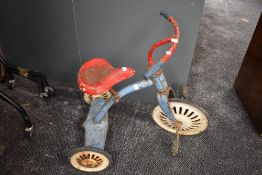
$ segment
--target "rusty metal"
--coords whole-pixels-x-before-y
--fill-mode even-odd
[[[20,67],[17,67],[18,71],[19,71],[19,75],[26,78],[28,77],[28,69]]]
[[[187,98],[189,94],[189,90],[187,86],[185,85],[181,85],[179,88],[179,98],[184,99],[186,99]]]
[[[118,103],[120,101],[120,97],[118,93],[113,89],[111,87],[110,91],[115,98],[115,102]]]
[[[73,152],[71,153],[70,160],[71,165],[78,170],[86,172],[96,172],[101,171],[109,167],[112,161],[110,154],[103,150],[98,148],[87,146],[89,147],[82,147],[77,149]]]
[[[84,99],[86,103],[90,105],[92,102],[94,100],[98,98],[102,98],[106,101],[108,101],[111,96],[112,96],[112,92],[110,91],[105,91],[104,93],[96,95],[92,95],[90,94],[84,93]]]
[[[115,94],[114,96],[115,98],[115,102],[118,103],[119,103],[121,98],[120,98],[119,94]]]
[[[162,68],[161,70],[160,68],[153,76],[152,78],[155,78],[160,76],[163,72]]]
[[[180,145],[180,128],[182,124],[182,123],[177,120],[176,120],[174,125],[176,129],[176,133],[175,134],[176,136],[172,143],[171,152],[173,156],[176,156],[178,153]]]

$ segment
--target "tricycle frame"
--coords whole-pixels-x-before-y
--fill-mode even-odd
[[[108,126],[108,111],[112,105],[118,102],[122,98],[131,93],[153,86],[155,87],[158,101],[159,105],[163,111],[171,121],[175,122],[175,116],[172,112],[169,106],[169,99],[175,97],[174,93],[172,89],[168,84],[160,67],[159,72],[150,78],[146,79],[132,84],[127,86],[116,93],[110,97],[107,101],[102,98],[98,98],[93,100],[91,104],[87,118],[83,124],[85,131],[85,146],[91,146],[99,148],[104,150],[104,148]],[[150,72],[150,69],[147,71]]]
[[[108,111],[115,103],[119,102],[122,98],[131,93],[154,86],[159,106],[154,109],[160,109],[163,113],[168,121],[169,126],[172,126],[172,128],[179,138],[178,133],[182,124],[180,112],[178,116],[171,108],[174,102],[175,96],[174,92],[171,86],[169,86],[165,78],[162,68],[164,64],[170,57],[174,53],[178,43],[180,35],[180,33],[178,25],[174,18],[166,13],[163,12],[159,13],[172,24],[175,34],[167,38],[160,40],[152,45],[148,53],[148,63],[147,70],[144,75],[144,80],[139,81],[127,86],[116,92],[112,88],[109,90],[110,98],[106,99],[99,93],[106,93],[102,91],[98,93],[94,93],[92,98],[85,101],[91,105],[86,119],[83,125],[85,132],[85,147],[79,148],[71,155],[70,160],[71,164],[78,170],[89,172],[100,171],[109,166],[111,158],[108,153],[104,150],[109,123]],[[166,51],[164,56],[159,61],[155,63],[152,57],[155,49],[162,45],[166,44],[168,43],[172,43],[171,47]],[[92,97],[93,90],[89,92],[86,91],[89,87],[82,84],[82,77],[79,76],[78,83],[81,90],[85,92],[87,96]],[[104,159],[106,163],[101,165],[99,154]],[[87,71],[81,67],[79,75],[88,75],[81,73]],[[184,116],[186,121],[193,119],[189,116]],[[96,149],[98,156],[96,156],[92,150]],[[122,67],[122,70],[129,70],[125,67]],[[186,115],[188,109],[182,114]],[[158,115],[151,114],[156,122],[154,116]],[[190,123],[194,125],[201,123]],[[181,111],[182,107],[180,107],[178,111]],[[198,129],[198,133],[203,132]],[[93,71],[90,67],[89,71]],[[195,115],[194,119],[199,115]],[[203,130],[206,129],[204,125]]]

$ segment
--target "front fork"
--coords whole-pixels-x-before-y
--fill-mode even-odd
[[[174,114],[171,109],[169,103],[170,100],[175,98],[175,95],[173,89],[168,85],[163,73],[161,69],[152,77],[154,85],[156,89],[157,93],[157,99],[160,107],[170,121],[175,122],[176,119]]]
[[[100,122],[95,122],[95,118],[96,118],[103,105],[105,104],[105,100],[102,98],[97,98],[92,101],[89,112],[85,121],[83,124],[83,126],[85,130],[85,146],[90,146],[104,150],[105,144],[108,128],[109,123],[108,120],[108,113],[106,112],[104,117],[103,118]]]

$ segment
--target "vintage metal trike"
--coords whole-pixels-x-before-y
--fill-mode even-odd
[[[179,41],[180,33],[178,25],[173,16],[170,16],[164,12],[159,13],[170,22],[174,29],[174,35],[154,43],[148,53],[148,65],[147,70],[144,75],[144,80],[137,82],[126,87],[117,92],[116,92],[111,88],[121,81],[131,77],[135,74],[135,70],[129,67],[114,68],[107,60],[100,58],[94,58],[89,60],[82,65],[78,74],[78,83],[79,87],[84,93],[84,98],[87,103],[91,105],[86,119],[83,125],[85,132],[85,146],[75,150],[69,157],[71,165],[78,170],[88,172],[97,172],[105,169],[111,164],[111,156],[104,150],[108,127],[108,111],[113,104],[118,102],[123,97],[131,93],[151,86],[155,87],[157,98],[159,105],[155,107],[152,113],[153,120],[161,127],[168,131],[176,134],[176,138],[173,142],[173,145],[171,151],[173,155],[177,153],[179,144],[179,135],[192,135],[197,134],[205,130],[208,124],[206,112],[202,109],[196,106],[176,98],[172,88],[167,83],[164,75],[162,71],[162,67],[174,52]],[[154,51],[157,47],[171,42],[171,47],[159,61],[155,63],[152,57]],[[183,93],[179,95],[183,96]]]

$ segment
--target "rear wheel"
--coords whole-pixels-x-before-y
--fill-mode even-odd
[[[187,102],[182,101],[178,100],[178,101],[169,102],[172,111],[178,121],[182,123],[179,129],[179,134],[182,135],[193,135],[198,134],[202,132],[207,129],[208,124],[207,113],[201,108]],[[177,129],[175,125],[170,121],[161,109],[160,106],[156,106],[153,111],[152,114],[153,120],[162,128],[170,132],[175,133],[176,133]]]
[[[92,147],[82,147],[77,149],[71,154],[70,158],[70,162],[73,167],[78,170],[86,172],[98,172],[104,170],[109,167],[112,161],[111,156],[105,151],[101,149]]]
[[[104,94],[94,95],[84,93],[84,101],[88,104],[90,105],[95,98],[102,98],[107,101],[112,95],[110,91],[105,91],[107,92],[102,93]]]

